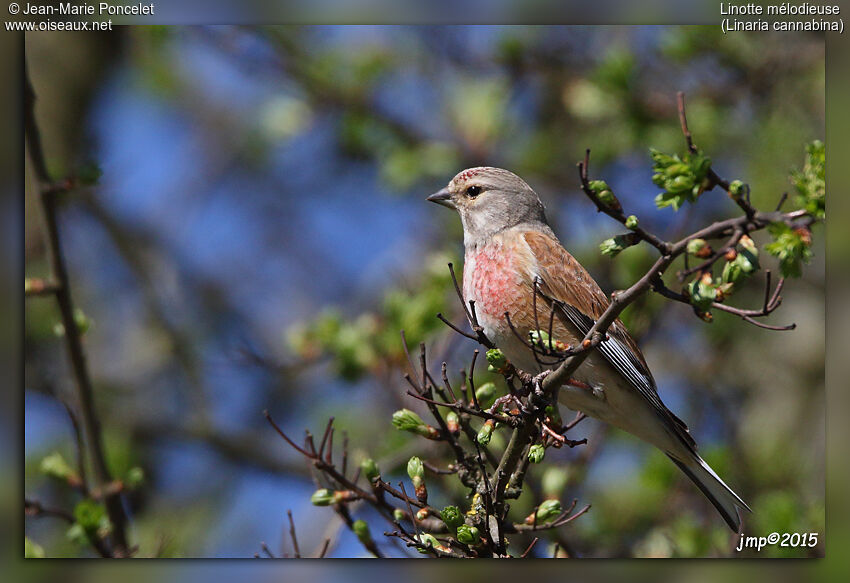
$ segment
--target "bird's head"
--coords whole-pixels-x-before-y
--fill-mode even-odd
[[[461,171],[444,188],[428,197],[427,200],[458,211],[463,225],[466,244],[480,242],[501,231],[525,223],[546,223],[544,208],[538,196],[526,182],[512,172],[500,168],[490,167],[476,167]]]

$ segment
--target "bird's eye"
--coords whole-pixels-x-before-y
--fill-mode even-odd
[[[466,194],[470,197],[474,197],[473,198],[477,196],[481,193],[481,187],[476,185],[471,185],[473,186],[469,186],[466,190]]]

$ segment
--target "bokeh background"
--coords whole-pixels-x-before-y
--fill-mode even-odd
[[[28,34],[26,49],[48,159],[55,177],[96,166],[103,172],[97,186],[75,191],[63,200],[61,228],[76,301],[92,323],[85,338],[112,465],[119,477],[141,467],[145,481],[127,500],[141,556],[251,557],[265,540],[276,553],[291,552],[285,511],[292,508],[305,554],[332,535],[331,557],[361,556],[364,551],[329,509],[309,505],[314,485],[308,467],[265,425],[265,408],[291,433],[319,432],[330,415],[347,431],[353,458],[372,455],[389,475],[403,476],[405,461],[414,453],[437,461],[442,452],[396,433],[389,423],[393,409],[417,406],[406,397],[399,329],[431,346],[434,366],[446,359],[454,372],[468,363],[474,346],[436,321],[436,312],[459,314],[445,263],[461,264],[461,228],[455,215],[422,200],[464,167],[486,164],[507,167],[524,177],[542,196],[557,234],[608,291],[627,286],[650,265],[652,252],[633,247],[612,261],[599,254],[598,243],[621,230],[592,207],[579,190],[575,162],[592,148],[592,174],[607,179],[629,212],[670,239],[736,211],[727,197],[713,192],[683,211],[655,210],[648,148],[682,151],[674,93],[686,91],[691,130],[722,176],[749,182],[756,206],[773,208],[803,159],[803,143],[824,137],[824,45],[822,35],[728,35],[710,27],[414,27],[134,27],[108,35]],[[824,281],[822,231],[815,230],[815,257],[800,280],[790,282],[773,323],[797,322],[795,332],[766,332],[719,313],[711,325],[698,321],[687,307],[647,296],[624,317],[640,340],[666,403],[689,423],[705,457],[755,511],[745,522],[746,533],[824,532]],[[532,477],[542,491],[594,507],[559,534],[579,556],[731,556],[733,542],[714,510],[663,455],[619,432],[585,421],[574,437],[589,437],[589,446],[551,454]],[[74,495],[39,472],[40,460],[54,451],[74,460],[71,426],[61,401],[74,398],[53,301],[36,297],[26,302],[25,492],[53,505],[73,507]],[[85,556],[88,552],[68,540],[61,522],[27,519],[25,532],[52,556]],[[28,191],[25,230],[27,276],[47,274],[39,217]],[[759,305],[763,286],[753,280],[735,303]],[[759,555],[819,556],[819,549],[764,549]],[[431,491],[448,499],[457,491],[448,480]],[[361,514],[379,534],[384,526],[363,507]],[[525,496],[516,506],[531,509],[535,500]],[[408,552],[384,542],[391,556]]]

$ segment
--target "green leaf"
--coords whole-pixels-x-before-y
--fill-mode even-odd
[[[65,481],[70,477],[75,476],[75,472],[66,461],[60,453],[54,452],[42,459],[40,463],[40,471],[46,475],[60,480]]]
[[[468,545],[477,545],[480,541],[480,536],[478,528],[464,524],[457,528],[457,538],[458,542]]]
[[[773,241],[765,246],[765,250],[779,260],[782,277],[800,277],[803,263],[808,263],[812,257],[811,244],[811,235],[807,228],[794,229],[783,223],[773,223],[768,227],[769,233],[773,236]]]
[[[458,508],[455,506],[446,506],[440,513],[442,519],[449,528],[451,530],[455,530],[464,523],[464,519]]]
[[[825,146],[822,141],[816,140],[806,146],[806,154],[803,168],[792,172],[791,181],[798,193],[797,201],[799,205],[815,217],[821,219],[825,217]]]
[[[539,463],[543,460],[545,453],[545,449],[543,445],[539,444],[535,444],[529,449],[528,458],[531,463]]]
[[[629,233],[625,234],[619,235],[604,241],[600,245],[600,250],[603,255],[610,257],[614,257],[625,249],[638,243],[639,240],[634,233]]]
[[[650,155],[653,161],[653,182],[666,190],[656,196],[655,201],[657,208],[664,208],[670,206],[677,211],[685,202],[695,202],[707,184],[707,176],[711,166],[711,159],[700,152],[686,152],[683,156],[666,154],[655,149],[650,149]]]

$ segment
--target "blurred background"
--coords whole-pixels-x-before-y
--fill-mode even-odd
[[[90,324],[84,338],[112,468],[119,477],[139,479],[126,501],[140,556],[251,557],[265,541],[275,554],[292,553],[285,511],[292,509],[303,554],[314,554],[329,536],[331,557],[363,556],[363,548],[330,509],[310,506],[314,483],[307,465],[265,424],[264,408],[292,435],[321,432],[329,415],[347,432],[353,462],[369,454],[389,476],[403,477],[406,460],[414,453],[438,463],[444,452],[393,430],[391,411],[418,406],[406,395],[400,328],[412,343],[428,342],[433,367],[446,359],[453,380],[470,360],[475,344],[454,334],[434,317],[438,311],[461,318],[445,263],[462,264],[461,231],[456,215],[423,200],[465,166],[492,165],[512,169],[537,190],[562,241],[608,292],[628,286],[652,263],[652,251],[632,247],[613,260],[599,254],[599,242],[622,231],[579,191],[575,162],[591,147],[591,175],[605,179],[641,223],[671,240],[737,210],[722,193],[707,193],[693,208],[655,210],[649,148],[683,151],[674,94],[686,91],[690,129],[721,175],[750,183],[755,206],[772,210],[789,185],[788,173],[803,164],[804,143],[824,137],[824,44],[822,35],[723,35],[715,27],[133,27],[103,35],[28,33],[25,50],[51,174],[101,173],[97,186],[76,190],[62,199],[60,226],[76,302]],[[688,307],[647,295],[623,316],[642,346],[667,405],[688,423],[707,460],[755,511],[745,518],[745,533],[820,532],[824,529],[824,277],[822,231],[816,228],[813,260],[800,279],[789,282],[771,324],[798,323],[794,332],[767,332],[718,312],[710,325],[695,318]],[[731,537],[711,506],[662,454],[626,435],[586,420],[572,437],[588,437],[589,445],[551,453],[530,475],[540,494],[592,505],[591,511],[557,534],[578,556],[734,556]],[[41,472],[42,459],[55,453],[74,461],[72,426],[62,402],[75,403],[54,301],[34,297],[25,304],[25,493],[53,506],[73,508],[76,494]],[[69,539],[61,521],[27,518],[25,533],[51,556],[87,556],[90,551]],[[37,278],[48,274],[39,214],[28,184],[25,214],[26,275]],[[379,538],[385,525],[365,507],[359,510],[389,556],[408,556],[408,551]],[[759,277],[734,296],[736,305],[757,307],[764,292]],[[821,556],[816,549],[764,548],[758,556]],[[449,478],[431,488],[435,500],[454,500],[460,490]],[[516,502],[518,515],[536,504],[530,494]],[[541,557],[552,554],[549,543],[535,547]]]

